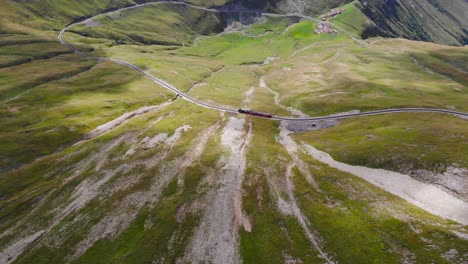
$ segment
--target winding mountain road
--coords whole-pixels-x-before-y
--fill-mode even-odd
[[[206,8],[182,2],[166,1],[156,1],[154,2],[149,2],[102,13],[82,21],[70,24],[59,32],[58,39],[61,44],[71,49],[78,55],[98,61],[108,61],[122,65],[137,71],[141,73],[154,82],[176,94],[178,96],[192,103],[206,108],[229,113],[239,113],[237,109],[233,109],[202,102],[184,93],[169,83],[156,77],[135,65],[125,61],[109,58],[99,57],[95,57],[79,50],[69,43],[66,42],[63,38],[64,33],[74,26],[80,24],[88,22],[99,17],[113,13],[153,4],[165,3],[169,3],[187,6],[201,10],[212,12],[245,12],[245,10],[221,10]],[[398,113],[438,113],[449,114],[458,116],[468,118],[468,113],[444,109],[426,108],[399,108],[397,109],[386,109],[355,113],[348,113],[325,116],[313,117],[288,117],[274,116],[270,118],[258,116],[257,117],[276,120],[299,121],[315,121],[337,119],[341,119],[353,117]],[[282,17],[298,17],[315,21],[319,21],[312,17],[299,14],[284,14],[262,13],[264,15]],[[364,41],[356,39],[353,35],[338,27],[331,23],[327,22],[346,34],[352,39],[360,43],[365,43]]]

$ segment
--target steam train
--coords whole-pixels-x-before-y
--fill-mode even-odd
[[[247,110],[240,108],[238,110],[239,113],[251,115],[256,116],[268,118],[272,118],[273,116],[271,114],[259,112],[254,111],[250,110]]]

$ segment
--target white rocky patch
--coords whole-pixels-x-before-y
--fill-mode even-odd
[[[146,148],[153,148],[163,142],[165,142],[168,137],[168,133],[161,133],[151,138],[147,136],[139,143]]]
[[[310,156],[328,165],[333,168],[355,175],[389,192],[400,197],[417,206],[435,215],[455,221],[464,225],[468,225],[468,203],[455,197],[431,184],[423,183],[416,180],[407,175],[381,169],[375,169],[359,166],[354,166],[336,161],[327,153],[320,151],[309,145],[304,144],[305,149]]]
[[[223,166],[216,181],[218,187],[207,195],[207,199],[208,203],[205,208],[201,221],[192,238],[185,254],[185,258],[188,262],[203,263],[241,263],[238,242],[238,226],[242,224],[247,231],[251,231],[251,225],[249,219],[243,215],[241,207],[241,187],[246,166],[245,151],[248,144],[251,138],[251,128],[246,135],[244,127],[245,120],[231,117],[224,128],[221,138],[222,145],[227,148],[228,154],[221,159]]]
[[[417,170],[411,173],[411,177],[412,177],[419,181],[424,182],[431,184],[435,184],[450,192],[454,193],[458,197],[468,203],[468,168],[461,168],[454,164],[448,167],[444,173],[435,173],[430,171],[424,170]]]
[[[291,210],[291,205],[287,202],[280,196],[279,196],[277,200],[277,207],[282,214],[287,215],[293,215],[292,208]]]
[[[131,147],[126,153],[125,156],[129,156],[134,154],[137,150],[141,148],[146,149],[151,149],[157,147],[158,145],[165,144],[170,150],[180,137],[183,132],[188,132],[192,127],[188,125],[184,125],[176,129],[173,135],[169,137],[169,133],[160,133],[152,137],[146,136],[139,142]],[[158,157],[163,159],[164,156]]]
[[[276,60],[280,58],[278,57],[268,57],[264,60],[263,65],[267,65]]]
[[[10,245],[10,246],[0,253],[0,263],[10,263],[14,261],[26,248],[27,247],[36,240],[43,234],[44,234],[45,230],[41,230],[27,237],[21,239],[17,241]]]
[[[453,263],[455,261],[458,256],[458,250],[456,249],[451,249],[441,255],[443,258]]]
[[[88,178],[81,182],[75,190],[72,196],[71,201],[60,213],[60,215],[64,215],[57,220],[62,221],[63,217],[74,211],[78,210],[86,205],[90,201],[96,197],[99,193],[99,189],[112,178],[116,173],[112,171],[106,171],[102,177],[97,180],[90,179]]]
[[[191,128],[192,127],[188,125],[184,125],[181,127],[177,128],[172,136],[168,138],[165,142],[168,146],[173,146],[178,140],[182,134],[184,132],[188,132]]]
[[[468,241],[468,233],[466,233],[454,230],[455,231],[451,231],[456,235],[458,236],[458,237]]]

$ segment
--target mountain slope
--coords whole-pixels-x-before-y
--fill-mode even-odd
[[[316,34],[318,22],[297,17],[255,14],[254,18],[243,24],[235,20],[238,13],[230,14],[228,25],[218,34],[227,14],[180,4],[155,3],[105,14],[68,28],[62,39],[88,55],[107,59],[95,60],[76,54],[57,41],[57,31],[76,18],[103,11],[85,3],[78,17],[59,7],[71,1],[22,1],[41,11],[28,18],[15,11],[20,5],[10,5],[11,12],[0,12],[10,19],[9,32],[0,35],[0,263],[103,263],[274,263],[444,263],[465,264],[468,245],[468,163],[467,120],[456,116],[431,113],[405,113],[315,122],[286,122],[240,114],[235,109],[241,107],[281,116],[297,117],[405,107],[442,108],[468,112],[467,47],[454,47],[402,39],[375,38],[365,41],[353,39],[350,34],[358,36],[371,24],[356,5],[345,5],[343,14],[329,21],[344,29],[331,34]],[[160,86],[165,81],[195,100],[234,110],[228,113],[194,104]],[[135,67],[161,80],[156,83],[138,72]],[[40,3],[54,3],[54,10],[40,9]],[[206,4],[222,4],[225,0],[197,1]],[[61,18],[59,22],[45,16],[48,11]],[[24,34],[25,25],[35,27]],[[272,1],[264,8],[274,8]]]
[[[464,45],[468,43],[468,18],[467,14],[468,6],[468,2],[464,0],[407,0],[403,1],[395,0],[360,0],[363,12],[378,26],[378,34],[386,36],[398,37],[402,37],[415,40],[429,41],[443,44],[454,45]]]
[[[428,41],[442,44],[455,45],[464,45],[468,43],[468,2],[464,0],[407,0],[403,1],[397,0],[360,0],[354,2],[369,19],[375,23],[376,27],[369,27],[363,36],[376,35],[388,37],[403,37],[408,39]],[[290,0],[282,0],[272,1],[262,0],[280,12],[291,13],[317,14],[326,10],[338,7],[352,1],[340,0],[329,1],[317,0],[308,0],[304,1]],[[258,1],[246,1],[258,3]]]
[[[452,45],[465,45],[468,41],[468,17],[465,12],[468,8],[468,2],[464,0],[423,0],[419,1],[413,0],[404,1],[394,0],[360,0],[355,2],[365,15],[375,23],[376,27],[369,27],[363,36],[365,37],[378,35],[389,37],[403,37],[407,39],[429,41],[437,43]],[[109,1],[88,0],[77,2],[72,2],[60,0],[46,1],[12,1],[2,0],[2,5],[7,9],[18,10],[13,17],[16,22],[30,26],[44,28],[53,28],[57,29],[61,26],[79,18],[90,16],[105,10],[143,3],[148,1],[123,0]],[[285,13],[298,13],[312,15],[316,15],[351,2],[351,0],[333,0],[329,1],[319,0],[254,0],[212,0],[208,1],[192,0],[186,0],[186,2],[210,7],[234,4],[243,6],[250,9],[261,9]]]
[[[244,6],[248,8],[263,9],[268,9],[281,12],[288,13],[299,13],[303,14],[316,15],[320,13],[347,3],[351,2],[353,0],[307,0],[303,1],[293,0],[254,0],[256,1],[248,0],[234,0],[234,2],[240,3]]]
[[[468,2],[464,0],[410,0],[406,1],[394,0],[360,0],[354,2],[369,19],[375,23],[374,27],[369,27],[363,36],[365,37],[378,35],[388,37],[403,37],[408,39],[428,41],[442,44],[455,45],[464,45],[468,43]],[[316,15],[330,9],[338,7],[353,1],[350,0],[334,0],[330,1],[318,0],[306,0],[302,1],[294,0],[260,0],[254,1],[240,0],[235,2],[241,3],[244,7],[259,9],[267,9],[285,13],[298,13],[312,15]]]

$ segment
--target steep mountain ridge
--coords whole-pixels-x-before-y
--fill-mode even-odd
[[[363,35],[364,38],[370,36],[401,37],[413,40],[419,40],[432,42],[449,45],[464,45],[468,43],[468,2],[463,0],[450,0],[446,1],[438,0],[409,0],[405,1],[395,0],[359,0],[354,3],[368,18],[374,22],[375,26],[369,27]],[[353,1],[341,0],[326,1],[320,0],[262,0],[259,2],[268,2],[276,11],[288,13],[302,13],[312,15],[316,15],[327,10],[352,2]]]
[[[419,40],[432,42],[449,45],[464,45],[468,43],[468,18],[467,14],[468,6],[468,2],[463,0],[450,0],[446,1],[438,0],[424,0],[420,1],[412,0],[405,1],[395,0],[359,0],[354,3],[374,24],[368,27],[362,36],[365,38],[370,36],[401,37],[413,40]],[[229,1],[223,1],[227,4],[238,4],[250,9],[261,9],[283,13],[297,13],[309,15],[317,15],[337,7],[353,2],[352,0],[332,0],[328,1],[322,0],[233,0]],[[198,1],[191,0],[187,2],[195,3]],[[217,4],[223,4],[222,0],[217,2]]]
[[[352,0],[331,0],[327,1],[321,0],[258,0],[254,1],[250,0],[234,0],[234,2],[240,3],[244,6],[248,8],[254,8],[267,9],[272,11],[276,11],[286,13],[298,13],[312,15],[316,15],[326,11],[333,8],[352,2]]]
[[[465,12],[468,8],[468,2],[463,0],[451,0],[447,1],[435,0],[424,0],[420,1],[412,0],[405,1],[395,0],[359,0],[354,3],[375,25],[369,28],[363,33],[364,38],[371,36],[400,37],[409,39],[426,41],[449,45],[464,45],[468,43],[468,17]],[[118,0],[114,1],[106,0],[89,0],[77,2],[72,2],[60,0],[46,1],[15,1],[3,0],[1,5],[15,12],[9,12],[6,16],[11,17],[15,22],[45,29],[56,29],[77,19],[90,16],[106,10],[114,9],[146,2],[146,0]],[[234,6],[241,6],[248,9],[267,10],[271,12],[290,13],[298,13],[310,15],[318,15],[329,10],[353,2],[349,0],[333,0],[329,1],[319,0],[212,0],[208,1],[192,0],[185,0],[185,2],[209,7]]]
[[[468,2],[464,0],[408,0],[404,1],[396,0],[360,0],[362,11],[378,26],[377,34],[385,36],[398,37],[402,37],[414,40],[420,40],[451,45],[464,45],[468,43],[468,18],[467,14],[468,6]]]

